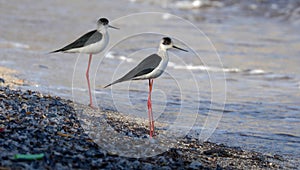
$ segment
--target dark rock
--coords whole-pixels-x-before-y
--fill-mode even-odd
[[[222,157],[230,157],[231,155],[229,152],[222,148],[216,148],[218,149],[214,149],[208,150],[203,152],[203,154],[208,155],[214,155]]]
[[[197,161],[193,161],[189,166],[189,168],[194,169],[198,169],[202,168],[202,164],[201,163]]]

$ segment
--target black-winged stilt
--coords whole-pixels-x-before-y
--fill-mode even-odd
[[[84,53],[89,54],[89,58],[88,65],[86,72],[86,75],[88,86],[89,97],[90,101],[89,106],[93,107],[92,97],[91,93],[89,75],[89,71],[92,58],[92,54],[96,54],[104,50],[108,44],[109,40],[109,36],[108,33],[107,28],[111,27],[109,28],[119,29],[110,25],[108,19],[104,18],[100,18],[97,22],[97,29],[89,32],[80,37],[73,42],[60,49],[50,52],[53,53],[59,52],[68,53]]]
[[[149,85],[148,104],[147,102],[148,108],[148,112],[150,128],[150,136],[151,138],[154,134],[154,123],[152,111],[151,95],[153,83],[153,79],[154,79],[160,76],[164,71],[165,70],[168,63],[169,59],[167,52],[167,50],[171,48],[175,48],[183,51],[188,52],[188,51],[173,45],[171,38],[167,37],[164,37],[161,41],[158,50],[158,52],[149,56],[143,60],[134,68],[125,75],[119,79],[105,86],[104,88],[108,87],[114,84],[126,81],[133,80],[141,80],[148,79],[149,81]]]

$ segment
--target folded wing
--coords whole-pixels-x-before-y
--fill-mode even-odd
[[[85,34],[70,44],[62,48],[51,52],[52,53],[58,52],[62,52],[67,51],[71,49],[80,48],[94,43],[98,42],[102,39],[103,35],[99,32],[96,29]]]
[[[134,79],[135,78],[140,76],[145,75],[152,72],[160,63],[162,59],[161,57],[156,54],[153,54],[143,60],[134,68],[121,78],[104,87],[105,88],[117,83]]]

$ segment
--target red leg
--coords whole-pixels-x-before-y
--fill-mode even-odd
[[[86,73],[86,75],[88,86],[89,96],[90,102],[89,106],[92,107],[93,107],[92,100],[91,90],[90,87],[89,72],[91,62],[92,58],[92,54],[90,54],[89,57],[88,65]]]
[[[148,111],[150,131],[150,138],[151,136],[151,139],[154,134],[154,121],[152,111],[152,107],[151,96],[153,83],[153,79],[149,79],[149,90],[148,101],[147,105],[148,103]]]

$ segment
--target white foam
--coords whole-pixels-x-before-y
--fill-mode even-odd
[[[223,7],[224,5],[224,3],[216,1],[206,0],[192,0],[194,1],[186,0],[182,1],[182,0],[181,1],[177,1],[174,6],[179,9],[184,9],[186,10],[191,9],[195,9],[200,8],[206,6]]]
[[[196,0],[192,2],[192,4],[194,8],[198,8],[202,6],[203,4],[204,3],[200,0]]]
[[[175,67],[177,65],[174,63],[169,61],[168,63],[168,67]]]
[[[15,47],[16,48],[21,48],[26,49],[30,48],[30,46],[26,44],[19,43],[15,42],[11,42],[11,45]]]
[[[209,71],[216,72],[240,72],[240,69],[236,68],[225,68],[213,67],[201,65],[195,65],[197,66],[191,65],[176,65],[175,63],[171,63],[170,61],[169,66],[174,68],[175,69],[195,70]]]
[[[105,58],[112,59],[117,59],[128,62],[132,62],[135,61],[131,58],[129,58],[123,55],[117,55],[117,53],[112,51],[111,51],[107,53],[105,57]]]
[[[132,62],[133,60],[133,59],[125,57],[126,56],[119,56],[118,58],[121,60],[123,60],[127,62]]]
[[[263,74],[266,72],[264,70],[260,69],[252,69],[254,70],[250,70],[249,73],[250,74]]]
[[[1,47],[4,48],[16,48],[25,49],[29,49],[30,47],[29,45],[17,42],[7,41],[4,41],[0,42],[0,49]]]
[[[179,8],[180,9],[189,9],[198,8],[202,6],[203,4],[204,3],[200,0],[196,0],[192,1],[184,0],[186,1],[178,1],[175,3],[175,7]]]
[[[162,18],[165,20],[167,20],[171,18],[173,16],[171,14],[167,13],[166,13],[162,15]]]
[[[106,54],[105,58],[107,58],[114,59],[115,57],[115,52],[110,51]]]

